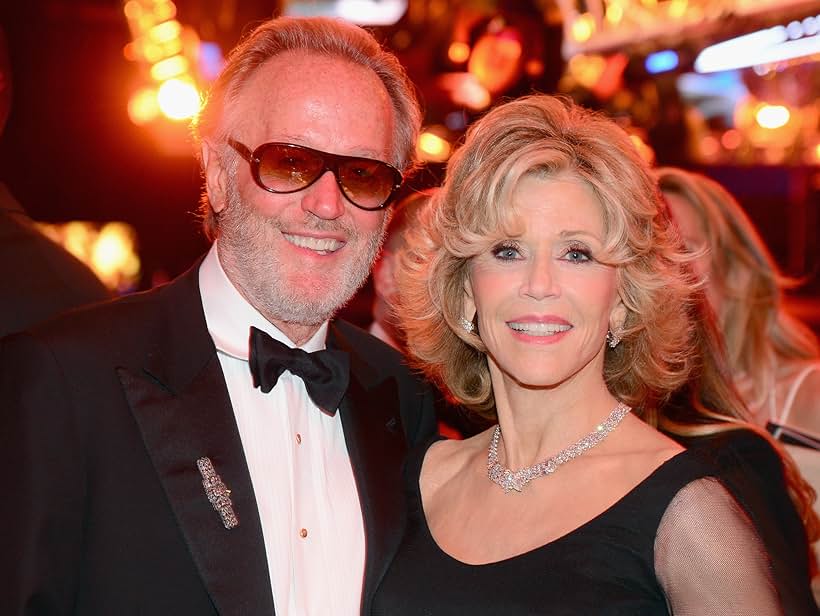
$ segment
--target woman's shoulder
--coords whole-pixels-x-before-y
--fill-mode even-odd
[[[467,467],[475,460],[476,456],[486,456],[491,430],[487,430],[469,438],[461,440],[449,439],[439,439],[429,447],[423,460],[419,475],[423,478],[426,493],[431,493],[441,486],[447,483]]]
[[[691,436],[670,435],[695,455],[713,466],[721,474],[739,469],[756,469],[756,473],[781,475],[783,471],[782,458],[766,436],[754,428],[739,425],[735,427],[710,434]]]
[[[445,484],[469,464],[481,452],[486,452],[490,431],[488,430],[466,439],[460,440],[446,438],[440,435],[436,435],[421,443],[408,453],[405,465],[405,477],[408,483],[417,489],[419,482],[423,479],[427,490],[427,486],[439,486]]]
[[[778,382],[778,397],[780,401],[778,416],[780,423],[807,433],[812,436],[820,439],[820,360],[811,362],[795,362],[783,371],[782,375]]]

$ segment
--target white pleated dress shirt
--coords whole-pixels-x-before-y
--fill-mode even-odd
[[[302,379],[285,370],[269,394],[254,388],[249,366],[249,329],[251,324],[289,347],[296,346],[247,302],[230,282],[220,264],[215,242],[198,272],[204,311],[209,332],[214,341],[235,415],[257,502],[267,556],[276,616],[359,615],[364,572],[365,540],[362,512],[339,414],[329,415],[318,408],[308,396]],[[326,322],[302,348],[308,352],[324,349],[328,326]]]

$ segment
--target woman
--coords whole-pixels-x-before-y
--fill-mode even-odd
[[[408,459],[409,528],[375,599],[373,614],[783,614],[764,548],[749,519],[707,465],[653,427],[661,405],[685,384],[700,360],[691,350],[697,327],[693,283],[648,169],[626,136],[613,122],[556,98],[533,95],[493,109],[469,130],[465,144],[450,161],[446,181],[409,246],[401,279],[402,313],[410,349],[423,369],[469,407],[497,419],[498,426],[465,441],[438,441]]]
[[[666,166],[655,171],[658,182],[689,249],[698,256],[693,264],[699,277],[706,282],[707,295],[717,315],[726,343],[728,357],[740,389],[756,423],[764,427],[768,422],[820,440],[820,347],[814,334],[787,311],[783,303],[783,290],[792,284],[780,271],[762,239],[742,208],[729,192],[716,182],[702,175]]]
[[[788,312],[783,303],[783,291],[794,283],[782,275],[758,232],[738,202],[724,187],[703,175],[671,167],[661,167],[654,173],[689,252],[694,256],[693,267],[719,320],[731,372],[749,410],[747,416],[761,427],[768,427],[785,445],[791,456],[785,458],[785,472],[790,476],[798,510],[807,530],[795,517],[789,502],[769,491],[781,472],[781,465],[756,447],[751,453],[740,438],[699,438],[695,445],[722,468],[734,494],[764,500],[773,514],[769,521],[756,521],[757,506],[747,507],[763,537],[773,561],[773,570],[782,595],[784,586],[803,587],[810,561],[816,573],[816,556],[805,552],[806,535],[816,543],[819,534],[816,514],[808,508],[820,484],[820,404],[820,351],[815,335]],[[812,490],[800,479],[800,474],[808,480]],[[780,533],[769,532],[768,527],[777,527]]]

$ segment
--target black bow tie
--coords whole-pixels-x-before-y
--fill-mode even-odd
[[[299,377],[304,381],[309,396],[314,403],[328,413],[335,414],[349,384],[349,355],[343,351],[328,349],[309,353],[297,348],[292,348],[274,339],[264,332],[252,326],[250,326],[250,355],[249,360],[254,386],[267,393],[272,390],[281,374],[286,370]]]

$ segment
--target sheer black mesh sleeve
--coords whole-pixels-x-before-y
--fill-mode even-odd
[[[659,526],[655,544],[655,563],[656,573],[669,602],[670,612],[676,616],[764,616],[784,614],[771,574],[769,558],[750,520],[723,485],[713,477],[694,480],[679,491],[668,507]]]

